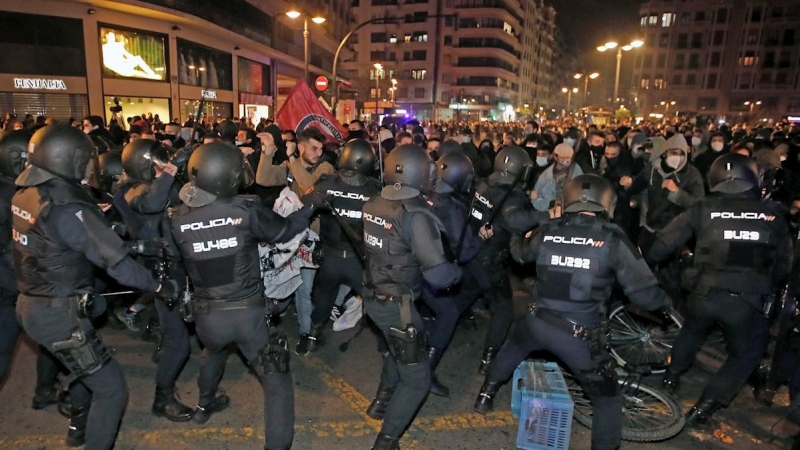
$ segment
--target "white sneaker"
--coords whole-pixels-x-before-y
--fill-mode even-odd
[[[345,311],[333,324],[333,331],[340,331],[352,328],[356,325],[363,315],[362,310],[363,303],[360,297],[356,296],[352,296],[345,304]]]

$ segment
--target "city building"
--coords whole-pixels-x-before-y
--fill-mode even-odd
[[[352,0],[352,6],[356,24],[379,18],[388,20],[364,26],[349,39],[356,57],[342,62],[342,74],[351,80],[354,94],[363,117],[404,112],[420,119],[483,119],[510,120],[524,104],[537,108],[547,96],[550,80],[555,12],[538,0]]]
[[[679,114],[694,114],[727,121],[775,119],[790,115],[800,115],[800,3],[796,0],[719,0],[712,2],[697,0],[674,1],[668,0],[652,0],[641,6],[641,35],[646,44],[637,52],[634,68],[633,92],[637,98],[637,116],[658,117]]]
[[[207,114],[213,118],[250,117],[256,122],[262,117],[273,117],[283,101],[280,88],[304,77],[304,54],[303,19],[319,15],[327,20],[319,25],[309,20],[310,48],[310,80],[321,74],[330,77],[334,52],[344,32],[350,28],[352,21],[349,4],[345,1],[306,0],[300,4],[279,0],[120,0],[116,1],[30,0],[23,2],[0,0],[0,113],[43,115],[60,119],[81,118],[89,114],[99,115],[110,121],[114,115],[111,108],[122,107],[121,117],[157,113],[163,121],[177,119],[183,122],[193,115],[201,99],[207,100]],[[294,21],[284,14],[297,6],[302,16]]]

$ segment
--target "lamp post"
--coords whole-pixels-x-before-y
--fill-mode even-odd
[[[584,78],[584,83],[585,87],[584,92],[584,105],[587,106],[588,104],[588,90],[589,80],[598,78],[600,74],[596,72],[590,74],[576,73],[573,77],[577,80]]]
[[[763,103],[759,100],[755,100],[753,101],[745,101],[744,104],[745,106],[749,106],[749,113],[748,120],[752,122],[753,120],[753,114],[755,106],[758,105],[760,106]]]
[[[568,113],[571,109],[571,98],[573,93],[576,93],[580,90],[576,87],[571,89],[566,88],[568,87],[562,87],[562,92],[567,94],[568,98],[567,109]]]
[[[396,107],[395,98],[395,92],[397,89],[397,83],[398,83],[397,79],[392,78],[394,79],[391,79],[392,87],[390,88],[392,105]]]
[[[303,31],[304,45],[304,78],[307,83],[309,80],[309,38],[308,19],[304,16],[304,27]],[[303,14],[296,10],[291,10],[285,13],[290,19],[297,19]],[[315,15],[310,19],[315,23],[319,25],[325,22],[325,18],[319,15]]]
[[[672,100],[673,101],[661,101],[660,104],[665,107],[665,121],[669,113],[670,106],[672,106],[676,105],[676,101]]]
[[[617,103],[619,98],[618,95],[620,74],[622,53],[624,51],[629,51],[641,47],[644,43],[643,41],[637,39],[626,45],[619,46],[619,44],[613,41],[605,43],[604,45],[597,47],[597,51],[603,52],[617,48],[615,82],[613,102]]]
[[[383,68],[382,63],[376,63],[373,65],[375,69],[375,78],[376,82],[375,93],[375,114],[376,122],[378,121],[379,113],[379,100],[380,78],[380,74]],[[377,124],[380,125],[380,123]]]

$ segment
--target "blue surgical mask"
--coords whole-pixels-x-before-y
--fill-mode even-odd
[[[570,138],[565,138],[564,141],[565,144],[571,147],[574,147],[575,141],[574,139]]]
[[[536,162],[539,167],[543,167],[547,165],[549,160],[549,158],[547,157],[536,157]]]

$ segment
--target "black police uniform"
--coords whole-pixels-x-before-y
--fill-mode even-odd
[[[115,193],[113,204],[127,226],[132,238],[139,240],[147,240],[161,238],[171,241],[172,237],[167,216],[167,206],[179,202],[174,186],[174,177],[168,173],[163,173],[151,182],[138,181],[129,178],[120,185]],[[156,298],[155,303],[161,334],[163,338],[156,376],[156,389],[154,412],[175,421],[183,421],[191,419],[191,411],[174,400],[174,392],[177,379],[190,354],[190,345],[188,329],[181,316],[179,308],[169,307],[164,300]],[[168,274],[182,285],[185,283],[185,273],[178,261],[168,261]],[[162,263],[159,258],[140,256],[140,262],[151,269]]]
[[[199,410],[215,401],[218,386],[224,370],[230,343],[236,343],[250,365],[259,368],[264,390],[266,449],[289,449],[292,443],[294,416],[294,389],[288,362],[288,349],[270,338],[270,331],[265,315],[266,301],[264,297],[257,246],[259,242],[286,242],[307,227],[311,211],[306,207],[285,219],[264,206],[257,197],[238,196],[226,198],[217,198],[202,206],[191,207],[185,204],[175,207],[171,218],[173,234],[184,260],[186,270],[194,288],[193,296],[196,310],[196,331],[204,345],[198,382],[200,393]],[[187,184],[184,189],[193,187]]]
[[[322,327],[330,315],[338,291],[337,286],[344,285],[350,287],[357,295],[361,295],[363,264],[358,258],[359,253],[363,253],[363,241],[362,208],[369,199],[379,194],[381,187],[379,180],[358,175],[347,177],[341,173],[334,175],[323,175],[315,184],[314,189],[302,198],[305,205],[322,205],[328,202],[330,206],[336,209],[336,213],[348,224],[359,238],[357,242],[352,241],[332,213],[324,213],[320,215],[320,241],[322,260],[316,276],[312,297],[314,308],[311,316],[312,324],[311,337],[318,340]]]
[[[470,304],[482,293],[488,302],[491,318],[486,337],[483,361],[480,371],[485,374],[489,363],[504,341],[513,319],[512,290],[509,277],[509,245],[512,233],[524,233],[533,228],[541,221],[550,217],[548,212],[541,212],[534,209],[529,199],[520,188],[497,182],[490,177],[479,185],[475,193],[470,220],[473,235],[477,235],[480,228],[485,225],[496,216],[492,224],[493,236],[484,242],[475,258],[465,265],[465,275],[460,294],[467,298],[458,302]],[[513,189],[507,197],[509,189]]]
[[[653,310],[668,306],[669,302],[641,255],[617,226],[592,216],[571,213],[542,225],[524,240],[517,234],[511,239],[510,253],[520,263],[536,262],[538,282],[534,294],[535,301],[530,313],[517,320],[509,336],[491,367],[484,386],[493,382],[494,393],[501,383],[508,379],[517,366],[530,352],[543,349],[552,352],[574,373],[593,403],[592,450],[616,449],[621,441],[622,399],[612,361],[601,338],[605,335],[606,308],[616,279],[632,301],[646,309]]]
[[[151,274],[128,256],[128,249],[114,232],[88,194],[78,184],[54,177],[34,186],[24,187],[14,195],[12,202],[14,251],[19,296],[16,309],[19,322],[31,338],[55,354],[78,380],[71,389],[73,424],[78,420],[88,421],[85,447],[95,449],[110,448],[114,442],[127,394],[127,389],[120,366],[108,354],[88,318],[79,316],[78,301],[82,293],[92,293],[94,283],[93,266],[99,266],[120,283],[144,291],[156,291],[158,284]]]
[[[422,320],[412,301],[420,296],[423,279],[436,289],[443,289],[458,282],[460,275],[459,267],[445,258],[440,231],[441,225],[417,190],[404,187],[387,186],[381,191],[381,195],[373,197],[363,207],[364,240],[366,245],[367,262],[364,274],[364,297],[366,312],[389,343],[390,355],[385,358],[377,397],[371,408],[378,406],[385,411],[380,435],[396,440],[405,432],[430,389],[430,369],[427,359]],[[409,331],[412,326],[415,332]]]
[[[0,177],[0,382],[3,380],[8,369],[19,332],[19,326],[16,319],[15,308],[17,294],[16,287],[16,278],[14,273],[11,243],[11,199],[15,193],[16,187],[12,181],[4,177]]]
[[[672,350],[672,358],[665,379],[679,375],[689,369],[710,328],[716,323],[722,324],[729,356],[713,379],[708,383],[701,399],[715,402],[725,406],[731,402],[761,360],[768,338],[768,323],[762,312],[763,300],[777,291],[788,276],[791,264],[791,244],[783,207],[776,203],[749,197],[747,193],[706,196],[677,217],[661,231],[647,254],[648,261],[656,262],[665,259],[675,249],[686,243],[693,235],[697,238],[694,266],[698,273],[685,322]]]

